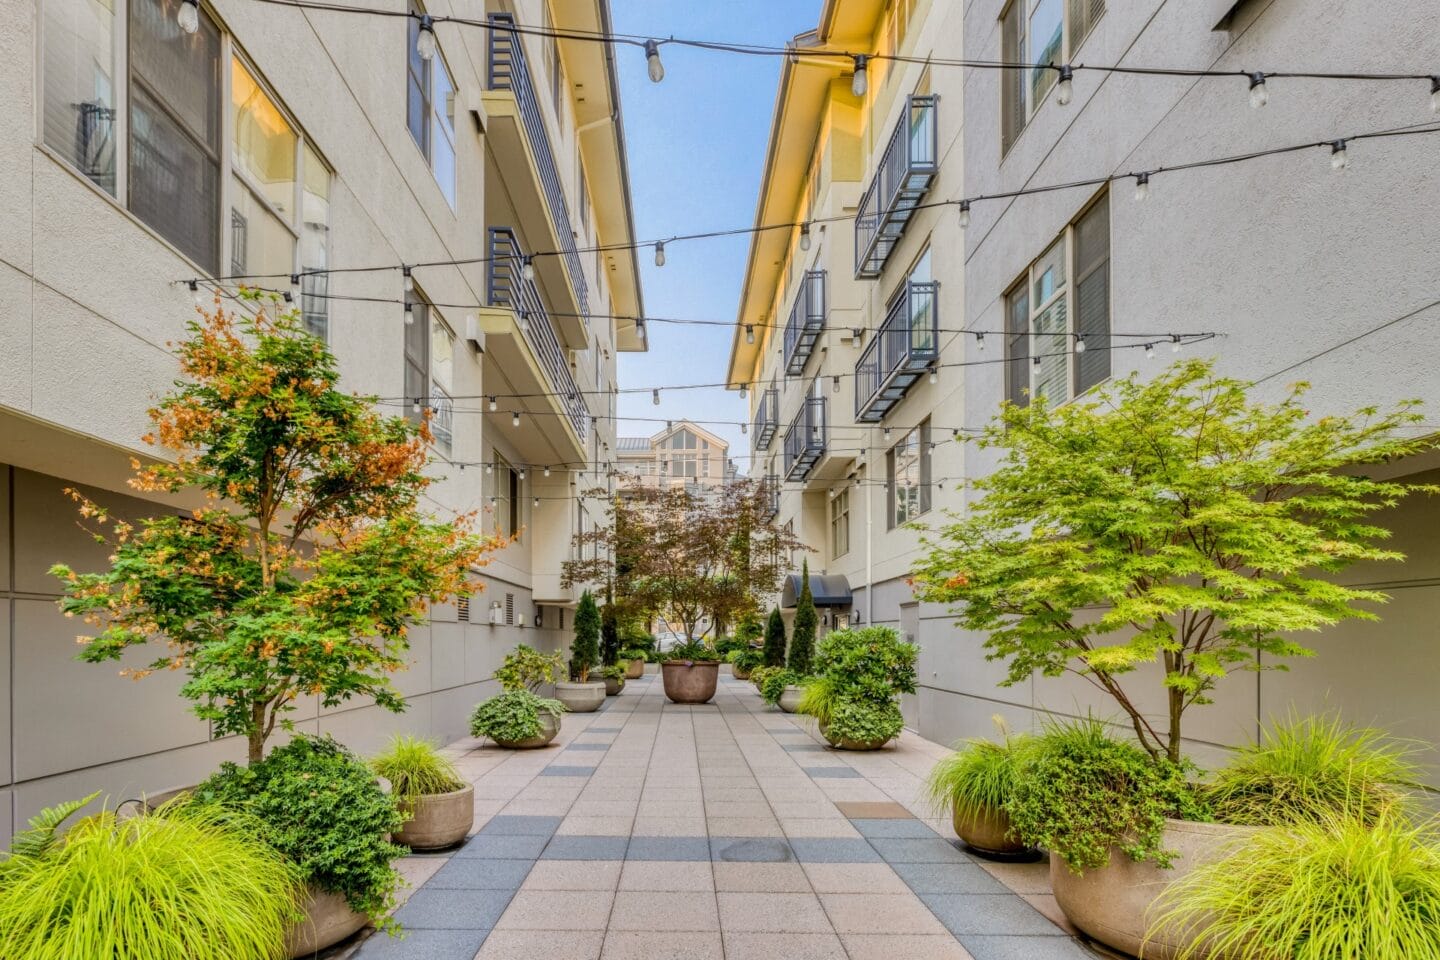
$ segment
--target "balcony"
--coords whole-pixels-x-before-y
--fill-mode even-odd
[[[487,267],[487,309],[481,311],[481,321],[486,337],[486,356],[497,364],[496,375],[516,388],[497,392],[525,395],[547,409],[535,411],[536,436],[551,432],[560,424],[568,425],[571,436],[565,446],[579,450],[584,460],[590,416],[536,283],[523,277],[521,266],[525,252],[509,227],[489,228],[489,257]],[[490,371],[486,371],[486,383],[490,383]]]
[[[778,428],[778,419],[779,393],[777,388],[773,385],[761,392],[753,424],[755,449],[760,450],[768,449]]]
[[[863,352],[856,366],[855,389],[855,421],[866,423],[879,422],[938,358],[938,283],[910,281],[891,304],[884,322]]]
[[[768,522],[774,519],[779,514],[780,488],[780,482],[778,476],[769,475],[763,480],[762,491],[763,500],[762,511],[762,517],[764,521]]]
[[[936,95],[909,96],[905,114],[897,125],[882,156],[874,178],[860,203],[855,222],[856,279],[878,277],[916,209],[921,203],[937,172]]]
[[[826,317],[825,296],[826,274],[822,269],[805,273],[784,331],[784,356],[786,373],[790,376],[798,376],[802,374],[820,334],[824,329]]]
[[[546,221],[549,235],[544,253],[557,255],[537,257],[533,264],[538,272],[563,269],[563,279],[573,300],[575,317],[555,317],[562,338],[570,347],[583,348],[588,340],[586,320],[589,315],[588,286],[575,241],[575,233],[541,107],[526,60],[522,39],[513,29],[514,17],[506,12],[489,15],[487,89],[484,100],[489,123],[486,131],[518,214],[523,218],[532,214]],[[526,231],[534,242],[536,231]]]
[[[826,398],[822,395],[811,395],[806,397],[786,433],[784,443],[784,468],[786,481],[802,481],[807,478],[826,451],[828,435]]]

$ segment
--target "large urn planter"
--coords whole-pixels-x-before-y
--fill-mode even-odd
[[[474,823],[474,786],[467,783],[462,789],[447,793],[419,796],[408,802],[410,818],[392,838],[395,842],[419,851],[443,849],[459,843],[465,839]]]
[[[624,677],[606,677],[604,680],[605,692],[606,696],[617,696],[623,689],[625,681]]]
[[[309,957],[351,936],[368,925],[369,919],[366,915],[353,910],[342,896],[310,886],[307,890],[307,897],[304,909],[305,916],[288,934],[286,940],[286,956],[294,960]]]
[[[1152,908],[1168,887],[1199,865],[1220,859],[1261,828],[1220,824],[1167,820],[1161,846],[1177,853],[1171,868],[1162,868],[1151,862],[1135,862],[1117,848],[1112,849],[1108,865],[1077,875],[1054,852],[1050,856],[1050,880],[1057,904],[1074,926],[1099,943],[1146,960],[1174,960],[1186,945],[1182,938],[1167,936],[1164,930],[1147,940],[1150,925],[1155,919]],[[1211,953],[1206,960],[1225,960],[1225,955]]]
[[[545,711],[539,711],[539,718],[541,729],[537,735],[522,740],[511,740],[495,739],[495,743],[502,748],[513,749],[534,749],[546,746],[558,736],[561,726],[561,719]]]
[[[854,751],[871,751],[883,748],[889,743],[889,739],[865,740],[855,740],[834,736],[830,733],[828,724],[822,723],[818,726],[822,736],[833,746],[839,749]],[[787,694],[790,688],[786,690]]]
[[[718,686],[719,661],[667,661],[662,664],[662,677],[665,695],[673,702],[692,704],[708,702],[714,695]]]
[[[971,851],[983,857],[1003,860],[1034,859],[1039,855],[1036,850],[1012,838],[1010,834],[1011,822],[1007,813],[1001,808],[987,806],[973,813],[962,813],[957,807],[953,811],[952,819],[955,832]]]
[[[625,676],[627,680],[639,679],[643,677],[645,673],[646,664],[644,660],[636,660],[628,661]]]
[[[555,687],[554,698],[564,704],[569,712],[578,713],[595,712],[603,703],[606,696],[606,684],[602,681],[592,681],[588,682],[556,682]]]
[[[798,685],[787,685],[776,702],[781,710],[787,713],[795,713],[803,693],[803,688]]]

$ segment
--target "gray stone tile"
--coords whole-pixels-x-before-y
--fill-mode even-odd
[[[975,960],[1096,960],[1096,955],[1068,937],[968,935],[957,938]]]
[[[599,836],[563,835],[554,837],[545,848],[541,859],[590,860],[624,860],[630,837],[623,836]]]
[[[394,915],[401,926],[409,930],[472,930],[487,931],[495,926],[515,892],[511,890],[431,889],[427,886],[415,892]],[[413,954],[418,957],[424,954]]]
[[[708,837],[633,836],[625,855],[627,860],[673,861],[708,861],[710,857],[710,843]]]
[[[807,739],[805,742],[797,743],[788,743],[782,744],[783,749],[791,753],[822,753],[827,752],[828,748]]]
[[[933,839],[875,838],[869,842],[886,861],[893,863],[974,863],[970,858],[949,841],[937,837]]]
[[[539,772],[539,776],[574,777],[590,777],[593,773],[594,767],[589,766],[553,765],[544,768]]]
[[[938,838],[938,834],[922,821],[913,819],[854,819],[853,824],[860,834],[869,838],[888,838],[933,839]]]
[[[491,818],[479,832],[482,835],[549,836],[555,832],[563,818],[556,816],[529,816],[500,814]]]
[[[713,837],[710,839],[711,859],[719,861],[742,862],[785,862],[795,859],[790,846],[785,840],[775,838]]]
[[[797,859],[802,862],[825,863],[855,863],[878,862],[881,858],[867,841],[861,838],[792,838],[790,842]]]
[[[353,960],[472,960],[486,937],[487,930],[412,929],[394,937],[381,933],[372,934],[354,955]]]
[[[1063,932],[1025,901],[1012,894],[990,895],[962,894],[920,894],[920,898],[953,935],[959,937],[964,934],[995,935],[1064,936]]]
[[[862,774],[850,766],[824,766],[822,767],[804,767],[805,771],[810,777],[820,779],[843,779],[861,778]]]
[[[1012,892],[987,872],[975,864],[919,863],[891,863],[892,868],[916,894],[1004,894]]]
[[[604,751],[610,749],[610,744],[607,742],[572,742],[564,749],[579,751]]]
[[[423,889],[518,889],[524,881],[533,862],[525,859],[485,859],[477,857],[452,858],[424,884]]]
[[[610,734],[621,733],[622,727],[616,726],[590,726],[580,735],[589,734],[600,734],[605,733]]]
[[[475,857],[487,859],[510,859],[533,860],[537,858],[549,840],[548,835],[495,836],[477,835],[455,852],[454,857],[459,858]]]

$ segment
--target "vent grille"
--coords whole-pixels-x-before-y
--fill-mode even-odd
[[[515,622],[514,593],[506,593],[504,606],[505,614],[505,624],[513,626]]]
[[[467,595],[459,595],[456,600],[457,619],[462,622],[468,622],[470,619],[470,597]]]

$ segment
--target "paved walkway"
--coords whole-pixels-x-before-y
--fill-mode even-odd
[[[357,960],[936,960],[1093,960],[1093,956],[1047,916],[1057,917],[1042,864],[991,864],[959,851],[944,820],[932,820],[917,795],[921,781],[944,748],[907,733],[896,746],[870,754],[833,751],[813,734],[813,723],[765,707],[750,684],[724,677],[713,704],[691,707],[668,703],[657,677],[632,682],[599,713],[565,716],[561,737],[546,750],[514,752],[466,739],[451,748],[464,775],[476,783],[476,832],[461,848],[441,856],[409,856],[400,865],[413,887],[396,916],[408,932],[402,940],[376,935],[341,954]]]

